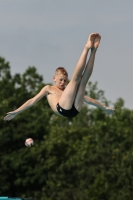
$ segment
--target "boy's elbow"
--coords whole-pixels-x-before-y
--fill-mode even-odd
[[[31,107],[36,103],[33,98],[28,100],[29,104],[30,107],[31,105]]]
[[[91,98],[87,96],[84,96],[84,102],[89,103],[91,103]]]
[[[37,98],[32,98],[31,101],[31,106],[33,106],[41,99]]]

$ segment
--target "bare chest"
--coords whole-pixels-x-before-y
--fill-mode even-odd
[[[50,89],[48,96],[47,94],[47,99],[50,106],[54,111],[56,110],[56,106],[59,101],[60,98],[63,92],[63,91],[59,89],[51,88],[51,91]]]

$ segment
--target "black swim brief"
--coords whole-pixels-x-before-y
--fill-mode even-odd
[[[66,110],[62,108],[59,104],[58,102],[56,106],[56,107],[58,111],[62,116],[70,118],[69,117],[71,118],[74,117],[79,114],[79,110],[78,112],[74,105],[72,107],[70,110]]]

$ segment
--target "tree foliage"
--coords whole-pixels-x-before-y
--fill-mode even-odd
[[[130,200],[133,196],[133,137],[133,111],[124,107],[124,100],[120,98],[114,104],[115,110],[115,116],[110,116],[104,113],[102,110],[84,105],[80,114],[74,118],[66,118],[55,115],[51,110],[45,98],[44,98],[33,107],[20,114],[14,119],[8,122],[2,120],[6,112],[14,110],[27,100],[32,97],[45,85],[42,76],[39,75],[35,67],[29,67],[24,74],[16,74],[12,76],[10,70],[10,65],[4,58],[0,58],[0,108],[1,112],[0,121],[0,173],[0,196],[11,196],[32,197],[41,200],[69,200],[67,199],[76,200]],[[109,105],[112,104],[106,99],[103,91],[98,89],[97,83],[89,83],[85,93]],[[31,137],[35,140],[35,144],[31,149],[24,146],[25,139]]]

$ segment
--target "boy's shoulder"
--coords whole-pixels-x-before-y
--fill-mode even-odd
[[[56,90],[55,86],[51,85],[47,85],[43,87],[49,92],[55,90]]]
[[[49,85],[45,85],[44,88],[49,89],[53,88],[55,86],[51,85],[47,84]]]
[[[55,92],[57,93],[58,91],[58,93],[63,91],[56,86],[54,85],[47,85],[44,87],[45,89],[49,94]]]

